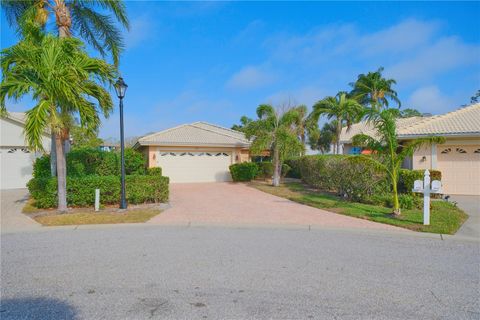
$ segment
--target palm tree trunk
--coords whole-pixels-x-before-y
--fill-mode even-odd
[[[401,214],[401,211],[399,203],[398,191],[397,184],[398,184],[397,177],[396,173],[394,172],[392,175],[392,182],[393,202],[393,206],[394,206],[393,210],[393,214],[397,216]]]
[[[274,169],[272,184],[275,188],[276,187],[280,185],[280,180],[281,170],[279,152],[278,148],[275,144],[274,149],[274,155],[273,159]]]
[[[55,4],[54,10],[55,12],[56,22],[58,29],[60,39],[61,38],[70,37],[71,33],[70,29],[72,24],[71,17],[69,10],[64,1],[65,0],[54,0]]]
[[[56,176],[57,167],[56,154],[56,137],[54,133],[52,131],[51,138],[50,157],[51,172],[51,176],[53,177]]]
[[[61,212],[67,212],[66,189],[66,164],[64,152],[64,140],[61,134],[55,135],[56,139],[55,143],[56,147],[57,161],[57,183],[58,205],[58,210]]]
[[[337,128],[336,133],[337,137],[336,146],[336,154],[340,154],[340,139],[342,128],[342,124],[341,126],[342,120],[340,119],[341,118],[337,119]]]

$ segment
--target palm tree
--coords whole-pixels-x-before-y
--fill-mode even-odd
[[[21,29],[21,25],[27,21],[34,21],[40,26],[44,28],[50,16],[54,16],[59,37],[68,37],[77,35],[84,40],[105,57],[109,52],[113,59],[114,64],[118,66],[119,56],[124,46],[121,32],[117,26],[117,22],[122,26],[128,29],[129,23],[124,2],[120,0],[91,0],[87,1],[71,0],[24,0],[20,1],[12,0],[1,0],[1,4],[10,25]]]
[[[355,135],[353,138],[353,145],[363,147],[373,151],[371,156],[360,155],[376,164],[379,169],[385,171],[391,184],[392,190],[393,206],[393,215],[401,215],[398,194],[398,184],[399,172],[402,163],[407,156],[411,156],[416,149],[425,144],[436,143],[443,143],[445,138],[439,137],[430,137],[412,140],[406,143],[399,144],[396,129],[396,120],[399,116],[399,110],[395,109],[385,109],[380,111],[374,110],[370,110],[367,120],[372,123],[377,132],[379,138],[377,139],[364,134]]]
[[[332,120],[331,122],[326,122],[320,130],[316,129],[311,133],[309,135],[309,145],[312,150],[318,150],[322,153],[328,153],[331,149],[333,143],[334,148],[334,153],[336,153],[336,148],[337,140],[336,136],[337,124],[336,120]]]
[[[351,93],[352,97],[356,99],[365,106],[369,106],[374,109],[379,110],[384,107],[388,108],[390,100],[396,103],[400,108],[401,104],[397,96],[397,92],[391,88],[397,82],[393,79],[386,79],[381,75],[385,68],[380,67],[377,71],[359,75],[356,82],[350,84],[353,88]]]
[[[59,37],[69,37],[73,35],[77,35],[83,39],[105,57],[110,52],[115,66],[118,66],[120,54],[124,46],[122,36],[116,22],[128,29],[129,25],[124,2],[120,0],[90,0],[86,1],[72,0],[0,0],[1,5],[11,26],[15,26],[22,34],[22,29],[25,24],[30,22],[34,22],[44,30],[49,17],[54,16]],[[52,131],[51,139],[52,143],[51,154],[52,176],[55,175],[56,160],[55,141],[55,135]],[[69,145],[69,139],[65,141]],[[106,13],[99,13],[100,10]]]
[[[298,138],[298,129],[296,125],[300,118],[297,108],[278,108],[276,109],[270,105],[264,104],[257,107],[257,113],[258,119],[253,121],[248,124],[245,131],[248,139],[253,138],[250,149],[252,153],[260,155],[266,150],[270,150],[274,167],[272,186],[279,186],[280,182],[282,162],[288,157],[304,152],[304,144]]]
[[[318,123],[319,118],[322,116],[326,116],[328,120],[334,119],[337,125],[335,130],[336,154],[340,154],[340,137],[343,126],[347,126],[347,130],[349,130],[352,124],[358,121],[362,117],[364,108],[362,106],[357,100],[350,98],[346,92],[340,92],[334,97],[326,97],[315,104],[311,113],[309,116],[314,123]]]
[[[55,134],[55,145],[57,156],[58,202],[58,209],[63,212],[67,210],[66,193],[66,168],[64,151],[64,141],[69,137],[69,130],[74,123],[74,117],[77,115],[83,128],[97,128],[100,122],[99,113],[107,117],[114,108],[109,92],[103,88],[102,84],[107,83],[112,84],[116,76],[116,68],[100,59],[90,58],[85,52],[81,41],[73,38],[58,38],[51,35],[44,35],[38,32],[36,41],[22,41],[16,45],[1,52],[1,71],[3,75],[0,90],[0,108],[2,112],[6,112],[5,99],[19,99],[25,95],[30,94],[37,104],[26,113],[25,135],[28,146],[35,150],[42,149],[41,138],[43,131],[48,130]]]

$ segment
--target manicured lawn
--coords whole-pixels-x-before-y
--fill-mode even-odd
[[[251,185],[259,190],[303,204],[314,207],[337,213],[382,223],[394,225],[416,231],[446,234],[454,234],[463,223],[468,216],[461,210],[450,203],[443,201],[432,201],[431,217],[430,226],[423,226],[423,211],[418,209],[406,210],[402,210],[402,214],[398,217],[391,216],[392,209],[386,207],[345,201],[335,196],[321,193],[311,189],[300,183],[285,183],[276,188],[261,182],[253,182]]]
[[[106,224],[129,223],[140,223],[145,222],[162,212],[157,209],[134,209],[123,212],[106,212],[96,213],[92,211],[77,211],[72,213],[60,214],[52,214],[40,215],[33,217],[36,221],[45,226],[79,225],[92,224]]]

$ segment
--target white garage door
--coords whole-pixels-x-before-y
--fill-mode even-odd
[[[32,178],[33,162],[35,157],[33,153],[30,153],[28,149],[19,147],[17,148],[8,148],[0,147],[0,165],[1,169],[0,176],[0,189],[4,189],[25,188],[28,181]]]
[[[454,146],[440,146],[437,158],[437,165],[442,174],[442,178],[443,190],[445,194],[480,195],[480,146],[462,145],[458,145]]]
[[[169,177],[171,182],[175,183],[182,182],[214,182],[231,181],[231,176],[229,172],[229,167],[231,163],[231,152],[159,152],[157,155],[157,163],[162,169],[162,175]]]

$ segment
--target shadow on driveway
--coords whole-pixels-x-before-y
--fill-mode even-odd
[[[61,319],[77,319],[77,312],[74,306],[60,300],[49,298],[33,297],[31,298],[22,298],[2,299],[0,303],[0,317],[2,320],[13,319],[50,319],[54,320]]]

